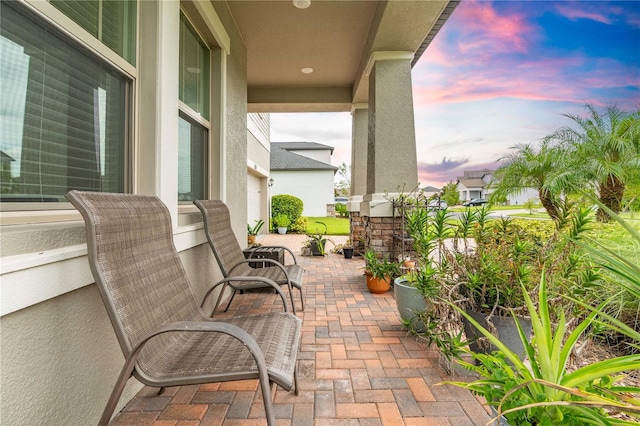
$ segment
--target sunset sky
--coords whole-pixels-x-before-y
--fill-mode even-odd
[[[628,111],[640,107],[640,1],[605,2],[593,1],[476,1],[464,0],[457,8],[413,70],[413,88],[419,182],[423,185],[441,186],[461,175],[462,171],[497,167],[497,162],[514,144],[535,142],[560,127],[571,123],[562,113],[582,114],[585,102],[597,105],[613,103]],[[350,163],[351,141],[351,117],[349,113],[271,114],[271,141],[312,141],[334,146],[333,164]]]

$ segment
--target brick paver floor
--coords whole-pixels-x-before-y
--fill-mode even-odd
[[[451,379],[438,365],[438,351],[420,344],[403,329],[397,316],[392,292],[376,296],[367,290],[362,268],[365,264],[361,258],[345,259],[335,253],[323,257],[297,257],[305,269],[305,311],[297,313],[303,320],[301,345],[298,360],[300,395],[278,389],[273,400],[277,425],[483,425],[490,420],[484,408],[468,391],[449,385],[437,385],[444,380]],[[264,410],[257,380],[167,388],[159,397],[156,389],[145,387],[110,424],[115,425],[256,425],[265,425]],[[233,313],[262,312],[278,308],[279,299],[272,292],[251,292],[236,296],[230,308]],[[299,255],[304,235],[270,235],[262,238],[260,243],[285,245]],[[344,242],[344,237],[334,237],[335,243]],[[297,305],[300,297],[294,289]]]

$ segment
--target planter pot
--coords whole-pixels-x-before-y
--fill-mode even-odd
[[[325,252],[325,248],[326,240],[321,240],[319,241],[311,241],[310,246],[311,252],[313,256],[323,256]]]
[[[492,321],[498,332],[497,336],[501,342],[505,344],[508,348],[523,359],[525,358],[526,354],[513,317],[503,317],[493,316]],[[483,335],[478,331],[467,319],[463,317],[464,328],[466,336],[469,341],[469,347],[473,352],[480,353],[489,353],[497,349],[492,345],[484,345],[481,347],[476,340]],[[525,318],[516,317],[523,330],[526,336],[531,336],[532,325],[530,320]],[[470,311],[466,312],[483,327],[488,328],[484,321],[488,315],[479,312]]]
[[[248,245],[251,246],[254,244],[255,244],[256,236],[254,235],[248,235]]]
[[[493,422],[493,425],[500,426],[510,426],[510,425],[508,421],[504,416],[500,416],[497,420]],[[491,411],[492,418],[496,418],[498,416],[498,412],[497,411],[494,407],[490,407]]]
[[[287,227],[279,227],[277,228],[278,230],[278,234],[282,235],[286,234],[287,230]]]
[[[343,248],[343,254],[345,259],[350,259],[352,258],[354,253],[354,249],[352,248]]]
[[[425,326],[423,322],[418,320],[417,312],[421,312],[427,310],[427,303],[424,297],[417,288],[407,283],[406,279],[402,278],[396,278],[394,281],[394,296],[398,312],[402,320],[407,321],[411,321],[416,326],[416,330],[420,332],[425,332]]]
[[[390,281],[390,277],[386,277],[386,279],[374,278],[372,274],[368,271],[365,271],[367,287],[371,293],[378,294],[386,293],[391,288]]]

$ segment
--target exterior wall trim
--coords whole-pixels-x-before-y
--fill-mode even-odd
[[[41,252],[10,256],[2,258],[2,270],[0,274],[2,283],[0,287],[0,317],[59,296],[95,282],[92,275],[87,258],[87,244],[80,244]],[[202,231],[203,224],[199,223],[178,228],[174,233],[174,243],[178,252],[182,252],[205,243],[207,239]]]

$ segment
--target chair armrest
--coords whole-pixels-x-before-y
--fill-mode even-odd
[[[267,246],[261,246],[258,248],[263,249],[282,249],[288,252],[292,258],[294,263],[294,264],[298,264],[297,259],[292,250],[286,247],[282,246],[273,245],[269,245]],[[255,252],[252,252],[249,258],[251,258]]]
[[[289,289],[291,292],[291,283],[289,275],[286,270],[283,264],[275,260],[266,258],[262,258],[258,259],[254,258],[250,258],[239,262],[235,265],[229,270],[230,276],[233,272],[239,265],[247,263],[268,263],[273,265],[279,267],[285,276],[287,281],[289,285]]]
[[[230,276],[216,283],[208,290],[203,299],[200,307],[203,308],[206,301],[210,294],[220,285],[230,285],[234,288],[241,289],[264,288],[264,285],[256,285],[234,286],[232,282],[247,282],[249,283],[258,281],[267,284],[275,289],[282,299],[284,307],[284,312],[289,312],[286,302],[286,297],[280,286],[271,279],[264,277]]]

